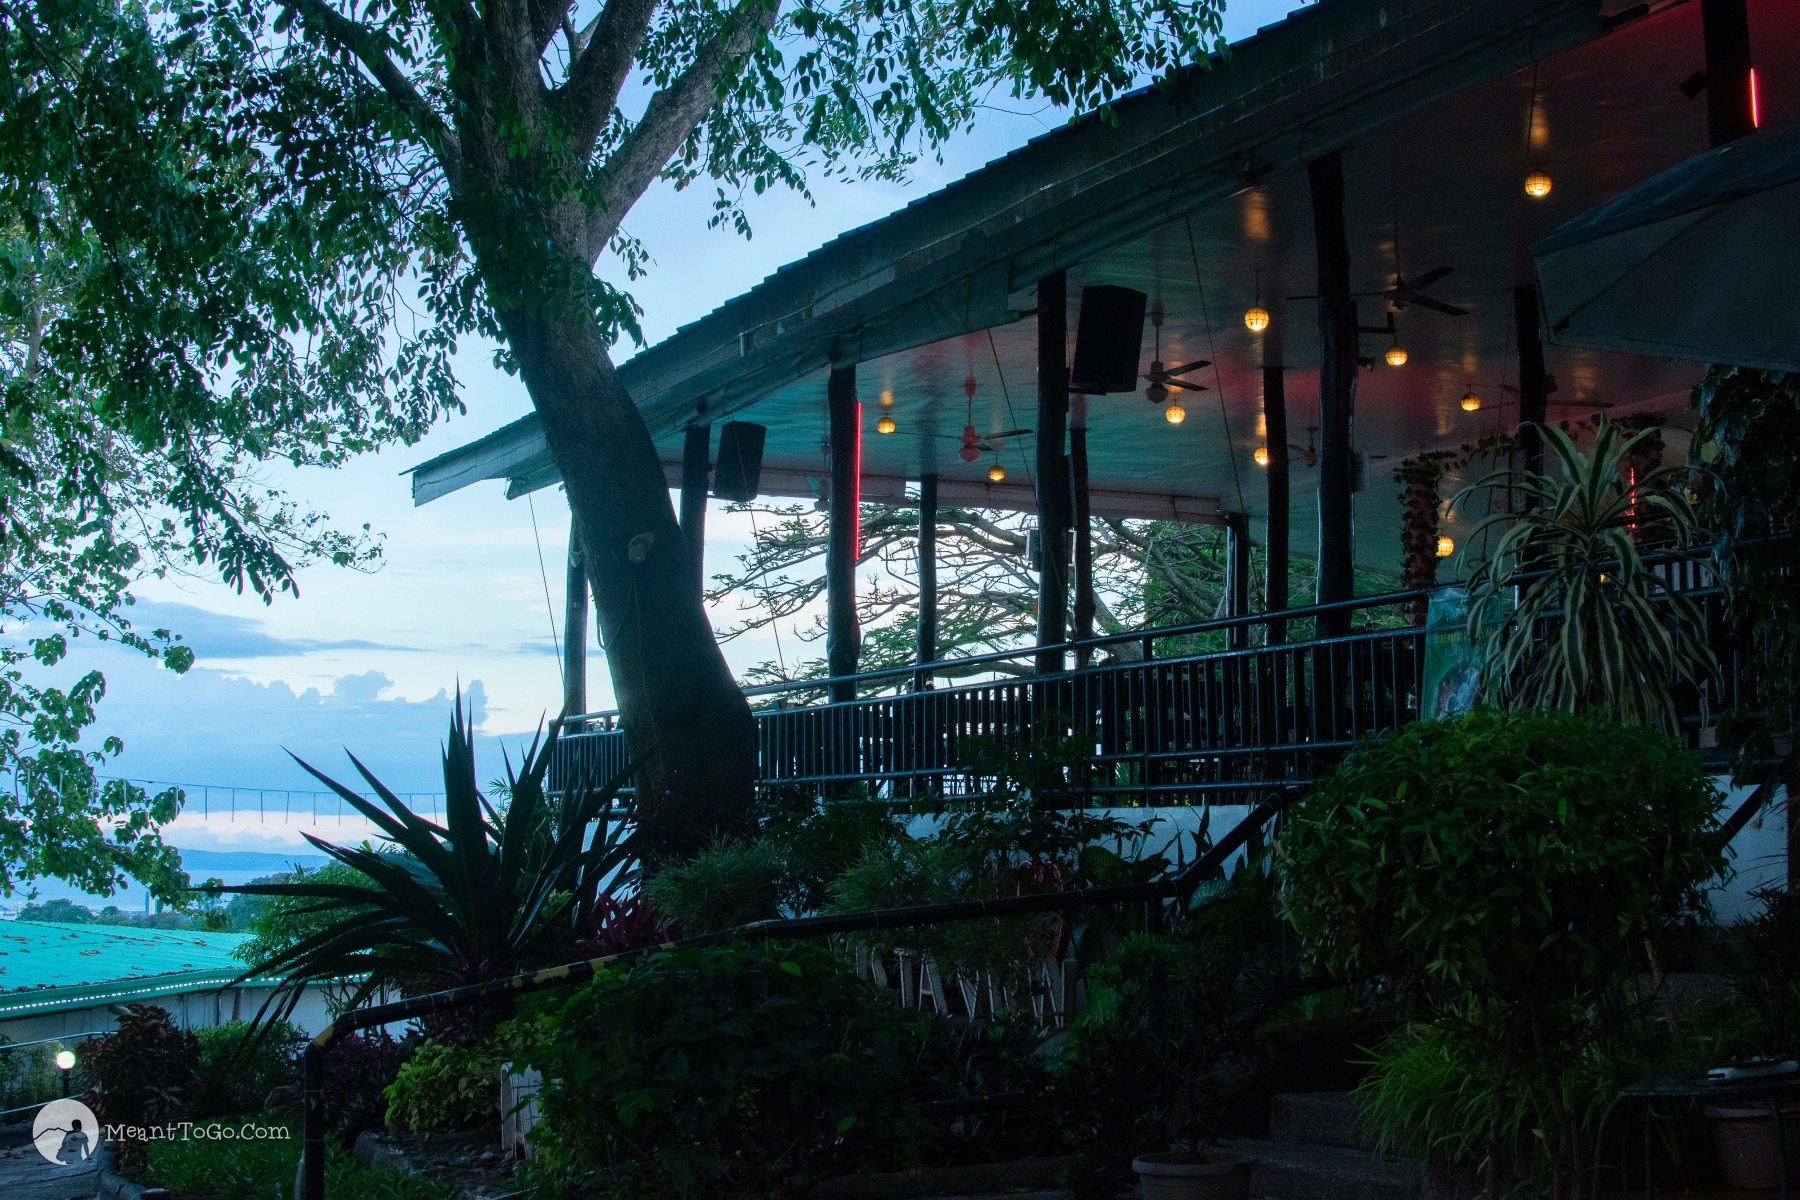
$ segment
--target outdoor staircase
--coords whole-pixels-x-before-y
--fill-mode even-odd
[[[1232,1150],[1256,1161],[1251,1188],[1252,1197],[1280,1200],[1432,1200],[1425,1171],[1416,1164],[1386,1161],[1376,1156],[1356,1125],[1357,1103],[1352,1093],[1342,1092],[1278,1094],[1273,1100],[1269,1137],[1230,1142]]]

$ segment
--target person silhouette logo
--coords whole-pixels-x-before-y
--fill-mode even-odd
[[[80,1101],[72,1099],[59,1099],[43,1106],[35,1117],[33,1125],[33,1145],[47,1161],[63,1166],[79,1167],[89,1159],[98,1145],[99,1124],[92,1110]]]

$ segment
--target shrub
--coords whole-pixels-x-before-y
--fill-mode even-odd
[[[277,1125],[286,1137],[217,1139],[195,1137],[160,1139],[149,1145],[146,1179],[179,1195],[207,1196],[216,1200],[291,1200],[301,1145],[300,1132],[290,1122]],[[356,1165],[340,1147],[327,1145],[326,1194],[366,1200],[458,1200],[464,1193],[455,1185],[384,1167]]]
[[[324,1088],[327,1116],[338,1136],[347,1144],[352,1144],[362,1132],[385,1124],[387,1108],[386,1088],[395,1081],[406,1058],[405,1049],[383,1030],[370,1033],[354,1033],[342,1040],[326,1055]]]
[[[693,858],[664,868],[645,884],[644,893],[658,913],[676,922],[684,934],[698,934],[730,929],[747,923],[781,916],[783,894],[780,852],[770,842],[717,839]]]
[[[184,1119],[196,1075],[200,1044],[192,1033],[179,1029],[167,1009],[134,1003],[127,1006],[113,1033],[89,1042],[81,1061],[90,1084],[85,1099],[103,1125],[136,1128],[174,1123]],[[122,1136],[112,1142],[119,1167],[130,1173],[143,1164],[144,1142],[140,1139]]]
[[[1635,726],[1559,712],[1480,710],[1458,720],[1418,723],[1364,742],[1317,782],[1293,811],[1279,848],[1286,868],[1285,909],[1314,963],[1351,981],[1379,980],[1409,1013],[1465,1035],[1493,1075],[1494,1130],[1513,1072],[1528,1090],[1556,1196],[1568,1194],[1577,1127],[1557,1080],[1605,1031],[1597,1019],[1647,940],[1704,910],[1703,884],[1726,868],[1715,824],[1720,793],[1675,739]],[[1501,1173],[1504,1147],[1498,1135],[1488,1140],[1488,1170]]]
[[[388,1121],[419,1131],[464,1130],[496,1127],[499,1121],[499,1083],[500,1055],[490,1044],[428,1042],[418,1047],[400,1068],[392,1084],[385,1089]]]
[[[296,1080],[296,1052],[303,1037],[286,1022],[273,1022],[259,1030],[247,1022],[234,1021],[196,1031],[198,1048],[196,1078],[188,1105],[188,1116],[195,1120],[263,1110],[271,1091]]]
[[[538,1170],[547,1195],[630,1197],[767,1195],[797,1186],[851,1156],[892,1165],[910,1157],[919,1130],[904,1102],[913,1041],[910,1023],[869,985],[849,974],[833,953],[816,946],[778,948],[737,945],[670,952],[647,958],[629,973],[609,972],[572,996],[547,1020],[524,1057],[545,1073],[544,1120],[537,1128]]]
[[[64,1047],[58,1041],[12,1049],[7,1038],[0,1037],[0,1109],[16,1108],[45,1101],[57,1095],[59,1083],[54,1055]]]

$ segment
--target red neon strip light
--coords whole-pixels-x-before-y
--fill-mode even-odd
[[[1751,67],[1749,75],[1750,111],[1753,128],[1760,128],[1759,101],[1757,79],[1755,69]]]
[[[862,405],[859,400],[854,406],[855,439],[854,446],[853,469],[852,543],[853,551],[853,561],[860,561],[861,549],[861,536],[860,513],[863,453]]]

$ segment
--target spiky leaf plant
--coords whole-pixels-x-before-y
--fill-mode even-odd
[[[559,728],[532,740],[518,771],[506,761],[506,806],[491,804],[478,785],[471,736],[459,695],[443,757],[446,803],[442,825],[415,813],[351,754],[350,759],[379,800],[373,802],[296,757],[296,761],[375,826],[387,847],[337,845],[307,834],[316,848],[365,877],[367,884],[293,882],[243,885],[220,890],[306,901],[297,911],[336,918],[252,965],[244,976],[282,979],[263,1014],[285,1017],[311,982],[355,980],[349,1008],[383,988],[415,993],[492,980],[579,957],[576,946],[602,924],[614,891],[632,889],[638,866],[635,832],[610,814],[629,769],[601,786],[575,780],[562,795],[550,796],[544,786]]]
[[[1490,700],[1505,708],[1535,707],[1598,715],[1670,732],[1678,732],[1671,686],[1678,678],[1703,689],[1719,670],[1698,607],[1645,564],[1637,538],[1646,529],[1677,550],[1691,544],[1697,525],[1683,467],[1659,467],[1633,477],[1627,465],[1631,452],[1655,431],[1628,436],[1602,418],[1591,451],[1583,454],[1569,433],[1551,426],[1539,426],[1559,468],[1555,475],[1508,469],[1494,472],[1457,492],[1452,507],[1477,493],[1508,489],[1531,504],[1520,512],[1494,512],[1476,525],[1467,540],[1474,547],[1490,529],[1501,530],[1490,554],[1474,562],[1468,580],[1471,638],[1485,642],[1484,682]],[[1493,606],[1483,601],[1510,593],[1520,572],[1526,576],[1515,607],[1502,622],[1489,624]]]

